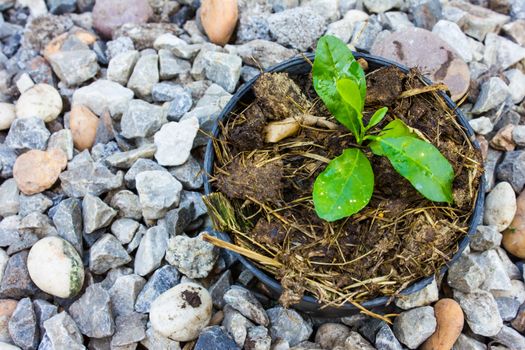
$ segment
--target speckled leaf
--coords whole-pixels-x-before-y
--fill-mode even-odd
[[[379,138],[378,141],[384,154],[390,161],[395,170],[404,177],[426,198],[436,202],[443,202],[452,203],[453,199],[452,194],[452,184],[454,177],[454,172],[451,165],[435,146],[427,142],[411,136]]]
[[[344,150],[342,154],[331,161],[326,168],[316,179],[313,189],[313,199],[316,211],[319,217],[328,221],[334,221],[351,215],[357,212],[366,206],[372,196],[374,184],[374,176],[370,162],[362,151],[354,148]]]

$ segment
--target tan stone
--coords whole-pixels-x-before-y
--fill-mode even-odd
[[[459,304],[452,299],[445,298],[438,301],[434,306],[434,312],[437,324],[436,331],[425,342],[421,347],[421,350],[450,350],[460,335],[464,324],[464,317],[463,312]]]
[[[516,213],[513,220],[510,225],[503,233],[502,245],[507,251],[515,256],[520,258],[525,259],[525,191],[522,191],[517,198],[516,202],[517,208]]]
[[[497,132],[495,136],[491,139],[490,144],[494,149],[505,151],[513,151],[515,148],[515,144],[512,137],[512,132],[515,126],[512,124],[508,124]]]
[[[91,148],[95,141],[99,118],[88,108],[82,105],[76,105],[72,107],[70,115],[70,128],[72,133],[74,145],[80,151]]]
[[[1,299],[0,302],[0,342],[6,342],[11,343],[12,341],[8,329],[8,323],[16,307],[18,302],[16,300],[8,299]]]
[[[227,44],[236,26],[238,15],[238,11],[237,0],[203,0],[200,9],[200,16],[201,22],[210,41],[221,46]]]
[[[51,187],[56,181],[60,173],[67,166],[67,156],[61,149],[52,149],[48,151],[31,150],[19,156],[16,160],[13,169],[13,176],[20,191],[27,195],[39,193]]]

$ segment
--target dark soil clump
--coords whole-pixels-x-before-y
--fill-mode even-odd
[[[342,125],[335,130],[303,125],[298,133],[275,143],[264,143],[261,135],[266,125],[276,119],[307,113],[336,122],[313,91],[311,76],[292,76],[292,85],[285,74],[279,74],[280,88],[268,83],[273,80],[264,74],[255,85],[255,99],[243,101],[244,109],[238,111],[227,120],[215,145],[216,159],[213,186],[224,195],[234,209],[231,219],[237,223],[228,229],[236,244],[275,261],[275,265],[263,264],[259,265],[280,280],[285,290],[280,302],[288,305],[298,301],[304,292],[309,292],[325,303],[342,304],[350,300],[358,302],[382,295],[394,295],[417,279],[436,273],[457,251],[457,243],[467,232],[481,172],[481,155],[472,145],[466,134],[437,92],[429,92],[403,98],[403,92],[424,86],[417,73],[406,74],[394,67],[385,67],[367,75],[367,95],[364,118],[368,119],[377,108],[385,106],[389,108],[388,116],[377,126],[378,130],[397,117],[416,130],[420,136],[435,145],[453,166],[455,174],[453,190],[454,204],[434,203],[422,197],[408,182],[396,172],[385,157],[378,157],[363,149],[371,161],[375,176],[375,190],[371,201],[363,210],[349,218],[330,223],[322,220],[315,213],[311,195],[314,181],[329,161],[349,147],[358,147],[352,135]]]

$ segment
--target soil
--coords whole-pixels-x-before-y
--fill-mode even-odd
[[[235,210],[237,222],[242,222],[241,229],[230,229],[236,244],[278,261],[282,266],[278,268],[266,265],[259,265],[280,280],[285,290],[280,302],[286,305],[296,303],[306,291],[327,303],[341,304],[349,300],[360,301],[382,295],[394,295],[413,281],[437,272],[456,252],[458,241],[466,234],[481,172],[481,155],[473,146],[453,114],[434,91],[406,98],[400,98],[401,92],[424,86],[416,72],[406,74],[394,67],[385,67],[367,74],[367,95],[364,115],[367,120],[380,106],[390,108],[386,118],[376,127],[377,132],[391,120],[398,118],[417,130],[438,148],[453,166],[455,173],[453,206],[428,201],[394,170],[387,158],[375,156],[366,147],[362,149],[371,161],[375,176],[375,189],[370,203],[360,212],[349,218],[330,223],[322,220],[315,213],[311,196],[312,187],[316,177],[325,168],[327,160],[333,159],[349,146],[358,147],[352,135],[343,127],[333,130],[303,126],[298,134],[274,144],[263,143],[263,128],[269,122],[302,113],[333,119],[314,91],[310,75],[288,77],[284,74],[264,74],[254,88],[255,93],[228,119],[216,144],[215,189],[225,195]]]

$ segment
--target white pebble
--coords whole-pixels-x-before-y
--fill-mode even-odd
[[[516,197],[515,193],[511,185],[507,182],[499,182],[486,197],[485,201],[484,222],[487,225],[493,225],[497,226],[498,231],[501,232],[509,226],[513,219],[517,210]]]
[[[15,111],[15,107],[13,104],[7,103],[0,103],[0,130],[5,130],[9,129],[12,123],[16,117]]]
[[[47,84],[38,84],[23,92],[16,104],[16,116],[19,118],[24,118],[37,117],[41,119],[45,122],[49,122],[57,118],[61,112],[63,106],[61,96],[55,88]]]

